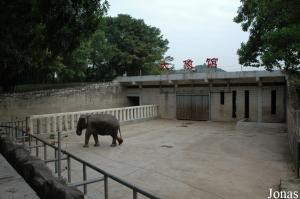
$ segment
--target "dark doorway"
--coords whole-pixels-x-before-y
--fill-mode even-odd
[[[272,115],[276,114],[276,90],[272,90],[271,93],[271,113]]]
[[[249,118],[249,92],[247,89],[245,92],[245,116],[244,114],[245,118]]]
[[[236,91],[232,91],[232,117],[235,118],[236,118]]]
[[[139,106],[140,104],[140,100],[139,96],[128,96],[127,99],[128,97],[129,106]]]

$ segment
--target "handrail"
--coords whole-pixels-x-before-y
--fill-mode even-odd
[[[71,174],[70,170],[71,170],[70,158],[71,158],[82,164],[85,168],[88,167],[91,169],[100,173],[104,176],[103,178],[91,179],[85,179],[81,182],[77,184],[81,184],[80,185],[85,187],[84,190],[85,195],[87,192],[86,186],[89,184],[101,181],[104,181],[104,191],[105,199],[108,199],[108,185],[107,180],[108,178],[113,180],[125,186],[133,191],[133,199],[137,198],[138,193],[148,198],[153,199],[159,199],[158,197],[151,194],[130,183],[129,183],[114,175],[105,171],[90,163],[65,150],[61,149],[61,153],[65,155],[68,158],[62,158],[68,160],[68,174],[67,179],[69,183],[69,185],[75,184],[77,183],[71,183]],[[0,127],[8,128],[12,128],[16,132],[14,133],[13,131],[12,135],[16,135],[15,139],[18,139],[17,135],[17,131],[20,131],[22,134],[22,138],[23,138],[27,136],[29,137],[28,141],[29,149],[30,151],[35,148],[36,152],[36,154],[37,158],[39,154],[38,151],[38,142],[41,142],[44,147],[44,151],[45,151],[47,146],[51,147],[54,151],[56,153],[59,149],[58,147],[42,139],[35,135],[29,133],[28,131],[15,127],[4,125],[0,125]],[[32,139],[36,139],[36,145],[34,146],[31,145]],[[58,160],[53,160],[55,161],[57,167],[57,161],[60,161]],[[47,157],[45,157],[44,156],[45,162]],[[8,122],[12,124],[14,123],[12,122]],[[55,170],[57,169],[55,166]],[[26,121],[21,121],[24,122]]]
[[[158,105],[144,105],[142,106],[136,106],[117,108],[106,109],[92,110],[72,112],[59,113],[55,113],[39,115],[32,115],[28,117],[27,121],[27,125],[30,129],[30,133],[35,134],[44,134],[60,132],[64,133],[65,132],[75,132],[77,122],[80,116],[88,114],[90,115],[97,114],[104,114],[102,113],[110,114],[114,116],[121,122],[128,121],[132,121],[150,118],[158,117]]]
[[[141,105],[143,106],[138,106],[124,107],[118,108],[102,109],[89,110],[83,111],[67,112],[56,113],[44,114],[36,115],[32,115],[30,116],[32,119],[43,118],[55,116],[60,116],[76,114],[88,114],[94,112],[103,112],[119,110],[126,110],[131,109],[137,107],[139,108],[146,107],[144,108],[149,107],[158,106],[156,105]]]

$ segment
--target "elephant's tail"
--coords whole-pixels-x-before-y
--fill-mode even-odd
[[[120,138],[122,139],[121,130],[120,129],[120,125],[118,130],[120,134]]]

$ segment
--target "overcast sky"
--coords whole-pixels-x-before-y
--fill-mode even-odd
[[[116,16],[119,14],[128,14],[135,18],[142,19],[149,25],[154,26],[160,29],[164,37],[169,40],[169,49],[166,54],[175,57],[174,63],[177,69],[182,68],[183,64],[182,61],[189,58],[193,60],[195,65],[205,63],[206,59],[215,57],[219,59],[218,66],[227,71],[240,71],[241,67],[238,62],[238,57],[236,53],[242,41],[246,41],[249,34],[242,31],[240,25],[233,22],[233,19],[240,5],[240,0],[174,0],[110,0],[110,8],[108,14],[111,16]],[[244,70],[254,70],[253,68],[243,69]]]

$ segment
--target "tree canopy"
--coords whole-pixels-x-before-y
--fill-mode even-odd
[[[255,66],[253,67],[263,66],[268,70],[272,70],[278,68],[290,72],[300,72],[300,23],[300,0],[241,0],[242,5],[240,7],[237,15],[234,19],[235,23],[240,23],[244,31],[249,31],[250,34],[247,42],[241,44],[241,47],[238,51],[240,65],[248,66]]]
[[[67,1],[55,0],[17,0],[13,1],[9,0],[3,0],[0,4],[0,77],[1,87],[5,90],[9,90],[15,85],[21,82],[26,83],[43,82],[54,77],[55,72],[63,70],[62,59],[70,54],[80,45],[81,41],[89,37],[97,28],[101,18],[107,10],[108,4],[106,0],[100,0],[96,1],[92,0],[71,0]]]
[[[89,49],[85,49],[82,53],[88,53],[87,56],[88,61],[86,69],[86,81],[110,81],[116,77],[116,76],[125,74],[132,75],[147,74],[158,74],[160,71],[159,66],[159,62],[168,48],[167,46],[168,42],[167,40],[163,38],[159,29],[146,25],[143,20],[133,18],[128,15],[119,15],[116,17],[105,17],[96,31],[87,43]],[[79,59],[83,56],[73,56],[73,61],[78,57]]]
[[[6,0],[0,2],[0,79],[1,87],[5,90],[11,90],[16,84],[37,83],[53,83],[57,82],[61,83],[87,81],[110,81],[118,75],[129,74],[127,75],[150,74],[159,74],[159,62],[168,48],[168,41],[163,36],[158,28],[152,27],[145,24],[143,20],[139,19],[135,19],[128,15],[119,15],[116,17],[104,17],[108,7],[107,1],[79,0],[62,1],[58,0],[33,0],[23,1],[19,0],[13,2]]]
[[[111,55],[107,61],[108,65],[113,68],[116,74],[120,75],[126,72],[129,75],[137,75],[141,72],[143,74],[147,74],[159,69],[159,62],[163,57],[164,54],[167,50],[168,40],[164,39],[163,36],[158,28],[153,27],[146,25],[142,19],[135,19],[128,15],[119,15],[116,17],[107,17],[105,20],[105,24],[104,28],[107,41],[107,43],[111,46],[110,50],[112,51]]]

